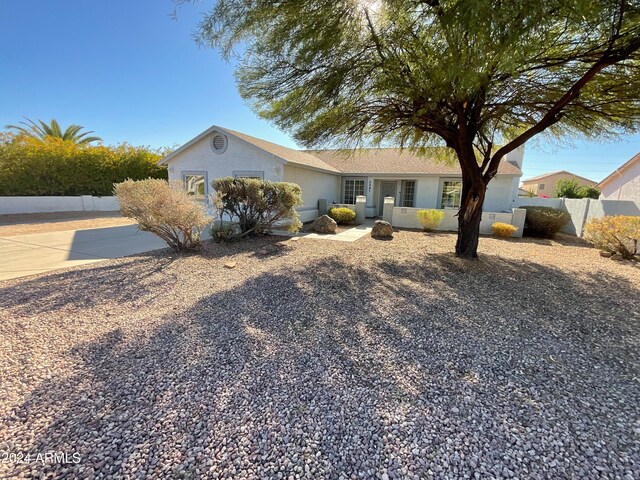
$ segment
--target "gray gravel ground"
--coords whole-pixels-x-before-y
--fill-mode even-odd
[[[558,241],[481,239],[482,261],[466,262],[452,257],[454,235],[399,232],[390,243],[366,238],[347,244],[306,239],[295,242],[274,237],[225,246],[208,245],[200,255],[173,257],[167,251],[99,263],[41,276],[0,282],[0,449],[17,456],[31,454],[29,462],[17,463],[6,453],[0,459],[0,474],[22,478],[613,478],[640,478],[640,269],[637,264],[600,258],[597,251],[563,237]],[[67,463],[39,458],[45,452],[68,453]],[[222,266],[228,261],[238,262],[233,270]]]

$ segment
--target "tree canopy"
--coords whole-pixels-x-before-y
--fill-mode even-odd
[[[219,48],[226,57],[238,56],[237,78],[240,93],[260,115],[292,134],[296,140],[307,147],[394,144],[417,149],[433,145],[449,146],[462,167],[463,203],[460,212],[460,234],[472,236],[458,253],[475,257],[481,209],[487,184],[495,175],[503,156],[542,132],[555,137],[581,135],[593,138],[609,137],[636,131],[640,122],[640,6],[638,1],[622,0],[427,0],[219,0],[204,16],[197,33],[198,41]]]
[[[25,118],[26,121],[21,121],[19,125],[7,125],[6,128],[13,130],[17,133],[42,140],[48,137],[59,138],[63,140],[78,144],[87,144],[95,142],[101,142],[102,138],[95,136],[86,136],[95,132],[91,131],[80,133],[84,127],[79,125],[72,124],[63,130],[56,119],[52,119],[48,124],[39,119],[36,122],[28,118]]]

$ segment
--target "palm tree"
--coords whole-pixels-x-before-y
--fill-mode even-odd
[[[102,140],[99,136],[89,136],[93,131],[78,133],[85,127],[77,125],[70,125],[63,131],[56,119],[52,119],[48,125],[38,118],[37,123],[30,119],[25,117],[26,122],[19,122],[24,126],[16,125],[6,125],[5,128],[14,130],[18,133],[26,135],[34,138],[43,139],[47,137],[53,137],[79,144],[86,144]]]

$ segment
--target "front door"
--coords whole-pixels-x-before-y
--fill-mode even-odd
[[[397,182],[393,181],[392,182],[384,181],[381,184],[379,202],[378,215],[382,216],[383,212],[384,198],[387,197],[396,197],[396,190]]]

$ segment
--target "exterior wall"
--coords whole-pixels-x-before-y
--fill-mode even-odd
[[[555,194],[555,189],[556,183],[560,180],[577,180],[580,185],[586,185],[595,186],[596,182],[589,181],[571,174],[563,173],[558,173],[560,174],[551,175],[531,181],[522,181],[522,188],[525,190],[532,190],[539,195],[546,195],[552,198]],[[540,184],[544,184],[544,188],[539,188]]]
[[[562,231],[566,233],[578,236],[582,236],[582,232],[585,224],[593,218],[600,218],[604,216],[626,215],[629,216],[640,216],[640,202],[636,202],[625,200],[606,200],[550,198],[548,199],[540,198],[520,198],[516,202],[517,206],[543,206],[560,209],[570,214],[571,218]]]
[[[637,162],[618,174],[614,174],[614,178],[601,187],[601,191],[600,200],[625,200],[634,201],[640,203],[640,161]]]
[[[206,195],[212,193],[211,182],[216,178],[233,176],[235,171],[250,171],[263,172],[265,180],[284,181],[283,162],[272,155],[254,146],[229,137],[227,149],[221,154],[215,153],[211,147],[211,140],[214,134],[210,134],[192,145],[167,162],[169,180],[182,181],[182,172],[198,172],[203,171],[207,173]]]
[[[0,197],[0,214],[18,214],[60,212],[99,211],[118,211],[120,207],[117,199],[113,196],[97,197],[88,195],[84,196],[48,196]]]
[[[420,229],[422,228],[417,218],[416,212],[421,208],[412,208],[394,207],[392,221],[393,226],[405,228]],[[496,222],[512,223],[513,214],[504,212],[483,212],[480,227],[480,234],[492,234],[491,225]],[[445,217],[437,230],[444,231],[457,231],[458,226],[457,209],[445,209]]]
[[[284,181],[297,184],[302,188],[303,206],[296,209],[304,222],[312,221],[319,216],[318,205],[318,200],[322,198],[327,200],[328,204],[338,201],[340,189],[340,176],[326,173],[318,172],[290,165],[284,166]]]
[[[382,182],[392,181],[396,182],[396,188],[395,197],[397,206],[401,197],[401,180],[416,180],[415,208],[422,209],[441,208],[441,202],[443,185],[445,181],[461,181],[461,177],[453,177],[425,176],[412,177],[379,177],[373,178],[372,197],[367,197],[367,207],[374,211],[371,215],[383,215],[379,208],[379,196]],[[519,177],[507,176],[496,176],[489,184],[484,205],[485,210],[493,212],[510,212],[517,197]]]

